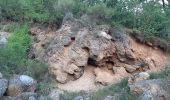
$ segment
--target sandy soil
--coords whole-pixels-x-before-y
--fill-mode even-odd
[[[150,47],[146,45],[139,43],[131,39],[131,47],[133,48],[134,52],[137,57],[149,60],[154,61],[154,65],[157,67],[155,67],[152,69],[150,70],[155,71],[162,69],[162,67],[166,66],[166,65],[170,64],[170,54],[168,53],[166,53],[161,50],[157,48]]]
[[[72,91],[81,91],[85,90],[83,91],[88,91],[97,89],[101,87],[100,85],[96,85],[95,82],[95,76],[93,71],[95,67],[91,66],[87,66],[85,69],[85,71],[83,75],[83,76],[78,79],[74,81],[71,81],[65,84],[58,84],[58,87],[63,90]]]

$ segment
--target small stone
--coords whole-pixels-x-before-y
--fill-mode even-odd
[[[151,92],[147,91],[146,92],[145,91],[141,97],[141,100],[154,100]]]
[[[113,67],[113,70],[115,74],[117,74],[126,75],[127,73],[124,67]]]
[[[124,67],[125,68],[127,72],[132,73],[132,72],[136,71],[137,68],[136,67],[131,65],[125,64]]]

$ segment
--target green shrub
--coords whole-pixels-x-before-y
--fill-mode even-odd
[[[15,67],[23,66],[24,64],[28,48],[29,48],[30,44],[30,40],[31,40],[28,34],[28,28],[25,24],[24,26],[18,26],[14,29],[14,33],[12,34],[11,35],[6,46],[0,50],[0,63],[1,67],[5,67],[5,69],[8,69],[7,67],[9,67],[10,70],[8,70],[8,73],[12,72],[11,73],[12,75],[13,71],[17,68]]]
[[[166,68],[161,71],[162,72],[156,72],[158,73],[154,72],[150,74],[150,79],[155,79],[166,78],[170,77],[170,67],[166,67]]]
[[[46,96],[50,94],[49,93],[51,92],[51,90],[53,87],[51,83],[39,82],[37,86],[37,90],[39,94]]]
[[[100,25],[101,23],[105,23],[109,22],[114,14],[114,9],[109,8],[103,3],[99,4],[97,4],[88,8],[87,10],[87,14],[91,15],[95,21],[96,20],[99,21]]]
[[[6,46],[0,49],[0,68],[2,69],[1,71],[5,76],[9,76],[13,74],[26,74],[31,76],[37,79],[37,80],[41,80],[43,77],[48,71],[48,65],[39,61],[31,60],[27,58],[28,51],[31,44],[32,40],[28,33],[29,33],[28,26],[26,25],[22,25],[14,24],[13,26],[9,26],[7,29],[11,32],[10,38],[9,36],[8,42]]]

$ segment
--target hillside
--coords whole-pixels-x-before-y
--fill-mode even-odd
[[[0,0],[0,100],[169,100],[170,98],[170,40],[170,0]]]

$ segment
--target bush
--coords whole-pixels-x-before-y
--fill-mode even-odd
[[[8,42],[6,46],[0,49],[0,68],[2,69],[1,71],[5,76],[9,76],[15,74],[26,74],[32,76],[37,79],[39,80],[47,73],[48,69],[48,65],[39,61],[31,60],[27,58],[27,53],[31,44],[32,39],[31,38],[28,33],[29,33],[28,26],[26,25],[21,25],[15,24],[12,26],[9,25],[9,28],[5,28],[8,29],[11,33],[12,31],[10,38],[9,36]]]
[[[8,41],[8,42],[7,46],[6,46],[0,50],[0,63],[1,67],[5,67],[5,70],[7,67],[11,67],[8,69],[12,69],[7,71],[9,72],[9,73],[15,70],[17,68],[15,67],[23,66],[26,57],[27,51],[30,45],[30,40],[31,40],[28,34],[27,35],[28,31],[28,27],[25,25],[21,27],[19,26],[18,26],[14,29],[14,33],[12,34],[11,35]]]
[[[44,95],[45,96],[49,95],[49,93],[50,93],[53,86],[52,87],[51,83],[49,83],[39,82],[37,86],[37,90],[40,95]]]
[[[157,73],[155,72],[150,74],[150,78],[153,79],[167,78],[170,77],[170,67],[166,67],[166,68],[162,70],[162,71]]]
[[[87,10],[87,14],[91,15],[93,18],[93,19],[97,21],[101,24],[102,22],[105,23],[109,22],[110,19],[111,21],[111,19],[114,14],[114,10],[110,8],[109,8],[103,3],[99,4],[97,4],[88,8]]]

